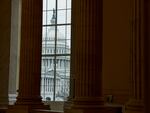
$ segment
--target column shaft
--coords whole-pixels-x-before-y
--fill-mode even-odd
[[[75,0],[73,3],[72,13],[73,17],[72,34],[73,41],[72,45],[74,49],[72,51],[72,55],[75,55],[73,60],[75,61],[74,67],[75,81],[75,102],[79,100],[84,102],[87,101],[92,101],[96,102],[95,105],[99,105],[103,104],[102,95],[102,0]]]
[[[21,32],[20,51],[20,59],[19,78],[19,93],[18,95],[16,104],[23,104],[27,103],[28,104],[34,102],[34,104],[37,102],[41,102],[40,91],[40,83],[41,65],[41,54],[42,26],[42,0],[22,0],[21,27]]]
[[[131,48],[131,83],[131,88],[132,96],[128,103],[127,102],[126,108],[126,112],[129,113],[143,113],[144,111],[144,106],[143,102],[144,94],[144,61],[144,37],[143,14],[143,3],[145,3],[141,0],[133,0],[132,3],[132,25]]]
[[[41,56],[42,32],[42,0],[22,0],[21,3],[21,30],[20,49],[20,56],[19,75],[19,89],[18,93],[17,100],[14,106],[9,108],[8,111],[8,113],[31,113],[33,109],[47,109],[47,106],[44,106],[41,99],[40,92],[41,71]]]
[[[68,102],[66,106],[65,113],[102,113],[117,112],[118,108],[105,106],[104,103],[102,87],[102,41],[103,33],[102,35],[103,29],[103,0],[73,0],[72,3],[72,27],[71,58],[71,91],[71,95]],[[67,105],[70,104],[70,106]]]
[[[72,37],[71,60],[71,91],[71,95],[68,102],[66,106],[65,113],[99,113],[99,112],[103,113],[116,112],[116,109],[111,108],[111,106],[108,110],[107,108],[104,104],[102,88],[102,36],[103,20],[102,22],[103,16],[103,8],[102,1],[104,0],[73,0],[72,3]],[[70,104],[70,106],[67,105]]]

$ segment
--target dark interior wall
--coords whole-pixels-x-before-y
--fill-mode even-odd
[[[113,95],[115,104],[116,103],[123,103],[123,104],[129,99],[130,91],[130,75],[129,77],[130,71],[130,66],[129,62],[130,52],[130,16],[131,12],[130,5],[130,0],[104,0],[104,10],[103,25],[104,29],[103,36],[104,37],[103,42],[103,78],[104,94],[107,95]]]
[[[11,0],[0,0],[0,93],[1,99],[3,96],[3,100],[0,101],[6,103],[7,102],[7,98],[6,96],[8,92],[8,83],[9,69],[9,65],[10,49],[10,37],[11,33],[10,35],[11,27],[10,28],[11,24]]]
[[[18,63],[19,59],[19,45],[20,29],[20,10],[21,12],[20,8],[21,10],[20,0],[12,0],[11,7],[11,35],[10,50],[10,67],[9,72],[10,70],[10,75],[9,80],[10,78],[9,85],[9,93],[11,94],[15,94],[17,89],[16,87],[16,83],[18,83],[18,81],[16,80],[18,76],[18,67],[19,63],[18,65],[19,61]]]
[[[130,41],[130,23],[129,25],[130,19],[130,5],[129,0],[104,0],[104,32],[103,37],[104,35],[103,46],[104,47],[103,54],[103,74],[104,92],[105,94],[109,94],[114,96],[114,102],[119,103],[125,103],[128,99],[130,94],[129,90],[130,88],[129,63],[129,59],[130,53],[129,55],[130,45],[129,47]],[[3,90],[8,88],[8,86],[6,80],[8,80],[9,71],[9,61],[10,51],[11,23],[11,0],[0,0],[0,16],[1,14],[0,23],[0,35],[1,33],[0,40],[1,38],[0,45],[0,74],[7,75],[5,76],[0,76],[0,83],[6,85],[1,85],[0,88],[0,94],[2,95],[7,93],[7,90]]]
[[[145,106],[146,110],[145,113],[150,113],[150,0],[145,0],[144,3],[144,21],[145,27],[144,25],[145,29],[144,27],[145,38],[144,36],[145,40],[145,49],[144,47],[145,51],[144,50],[145,54],[145,60],[144,58],[145,64],[145,81],[143,82],[145,82],[144,86],[145,84],[145,88],[144,91],[145,89],[145,94],[144,96],[146,107]]]

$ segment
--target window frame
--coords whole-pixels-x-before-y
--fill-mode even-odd
[[[54,84],[53,82],[54,86],[53,90],[54,88],[53,97],[53,101],[57,101],[56,98],[56,80],[57,70],[57,66],[56,61],[57,63],[57,57],[62,57],[60,56],[69,57],[71,56],[71,53],[67,53],[66,50],[67,49],[66,45],[68,44],[66,44],[67,42],[65,41],[70,40],[70,45],[71,43],[71,17],[70,19],[70,23],[67,23],[67,11],[70,10],[71,12],[71,8],[67,8],[67,0],[66,1],[66,9],[58,9],[58,0],[54,0],[56,1],[55,11],[56,15],[55,22],[54,24],[47,24],[47,12],[50,11],[54,11],[54,9],[52,10],[47,10],[48,5],[47,7],[46,5],[46,10],[43,10],[43,12],[46,12],[46,24],[43,24],[44,22],[42,24],[42,30],[45,27],[47,30],[47,27],[55,27],[55,33],[54,48],[54,53],[51,54],[46,52],[46,50],[44,54],[42,53],[41,63],[42,61],[42,60],[45,56],[45,58],[48,57],[53,57],[54,59]],[[66,36],[67,38],[67,33],[65,33],[65,38],[64,37],[65,43],[65,53],[61,52],[59,55],[57,52],[57,40],[58,42],[57,37],[58,39],[57,34],[58,31],[57,30],[59,26],[64,26],[65,28],[65,32],[67,32],[67,27],[70,26],[70,39],[67,39]],[[58,25],[58,11],[62,11],[60,10],[65,10],[66,12],[64,13],[66,13],[65,17],[66,17],[65,23],[59,23]],[[46,41],[48,40],[47,37],[45,37]],[[42,36],[42,42],[43,40],[43,35]],[[69,49],[71,50],[71,46]],[[43,47],[42,50],[43,52]],[[45,0],[47,1],[49,0]],[[43,31],[41,32],[43,33]],[[42,75],[42,72],[41,73]]]

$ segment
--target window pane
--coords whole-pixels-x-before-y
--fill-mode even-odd
[[[56,0],[46,0],[48,1],[47,4],[47,10],[51,10],[56,9]]]
[[[46,11],[44,11],[43,14],[43,25],[47,24],[46,23]]]
[[[71,0],[67,0],[67,8],[71,8]]]
[[[67,10],[67,23],[71,23],[71,10]]]
[[[58,26],[57,29],[57,34],[58,38],[56,39],[70,39],[71,35],[71,26],[69,25],[65,25],[61,26]]]
[[[56,18],[53,18],[53,10],[51,11],[43,11],[43,25],[46,25],[55,24]]]
[[[47,14],[47,25],[54,24],[55,24],[56,18],[53,18],[53,13],[54,15],[53,9],[52,11],[48,11]]]
[[[47,10],[46,9],[47,0],[43,0],[43,10]]]
[[[58,0],[58,9],[66,9],[66,1],[68,0]]]
[[[71,25],[67,25],[67,39],[69,39],[70,41],[71,37]]]
[[[57,14],[57,18],[58,20],[57,19],[58,24],[62,24],[66,23],[66,10],[58,10]]]
[[[58,26],[57,29],[57,35],[58,39],[57,37],[58,41],[60,39],[66,39],[66,34],[67,30],[66,32],[67,28],[67,25],[62,25],[64,26]]]
[[[58,10],[57,15],[57,23],[60,24],[71,23],[71,10],[67,9],[69,10]]]

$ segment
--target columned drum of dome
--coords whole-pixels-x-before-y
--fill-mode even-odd
[[[70,46],[71,32],[70,34],[71,25],[70,20],[71,22],[71,0],[43,0],[43,29],[42,48],[42,59],[41,64],[42,62],[41,69],[41,95],[44,101],[51,101],[49,100],[56,101],[62,101],[66,100],[69,95],[70,74]]]

